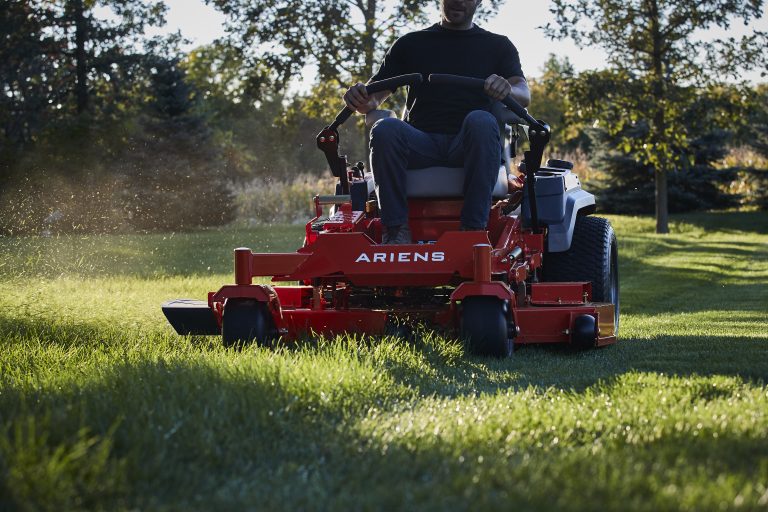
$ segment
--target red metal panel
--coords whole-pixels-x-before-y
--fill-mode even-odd
[[[273,287],[283,308],[307,308],[310,306],[313,290],[312,286],[296,286],[292,287],[283,286],[279,287]]]
[[[387,312],[372,310],[338,310],[284,309],[282,319],[275,319],[277,327],[283,331],[283,336],[290,339],[296,338],[314,333],[329,336],[345,333],[355,333],[373,335],[380,335],[384,333],[387,316]]]
[[[518,308],[514,310],[514,319],[519,333],[514,343],[522,344],[541,343],[570,343],[570,334],[573,321],[577,316],[585,314],[596,316],[600,330],[597,341],[598,346],[607,345],[616,341],[613,325],[613,306],[609,304],[591,304],[582,306],[541,307],[537,306]]]
[[[430,241],[435,241],[440,238],[443,234],[449,231],[460,231],[460,220],[415,219],[410,221],[409,223],[413,236],[413,240]]]
[[[535,283],[530,286],[531,303],[537,305],[583,304],[591,299],[591,283],[587,282],[573,282],[571,283]]]
[[[459,219],[463,205],[463,199],[446,199],[442,200],[424,199],[412,199],[408,201],[409,209],[409,218],[412,219],[426,218],[433,219],[441,218],[446,219]]]
[[[299,254],[306,259],[295,272],[284,274],[275,273],[275,281],[302,280],[326,276],[343,276],[355,285],[402,286],[433,286],[450,283],[456,276],[471,279],[473,275],[473,245],[489,242],[485,231],[469,231],[465,232],[446,232],[433,244],[418,244],[387,246],[375,244],[363,233],[344,233],[320,234],[313,245],[300,249]],[[254,267],[260,259],[262,255],[255,255]]]
[[[278,253],[266,254],[260,253],[252,255],[251,270],[253,276],[278,276],[292,274],[311,256],[309,254],[297,253]]]
[[[257,300],[263,302],[268,302],[277,299],[277,295],[272,287],[268,285],[225,285],[217,292],[209,296],[209,306],[215,302],[219,302],[223,303],[226,298],[248,298]]]
[[[511,251],[516,245],[523,245],[514,243],[519,237],[521,224],[519,219],[515,217],[516,218],[507,218],[507,221],[497,239],[495,246],[496,250],[502,252],[502,253]]]
[[[527,246],[528,252],[536,251],[537,252],[544,253],[544,235],[540,234],[523,234],[522,237],[525,244]]]
[[[476,296],[494,296],[502,300],[514,300],[514,293],[505,283],[496,281],[494,282],[479,283],[477,282],[469,282],[461,283],[451,295],[451,302],[462,300],[467,297]]]
[[[352,211],[352,207],[350,203],[346,203],[341,205],[337,212],[324,223],[324,229],[328,231],[352,231],[355,227],[364,217],[364,212],[358,211]]]
[[[517,344],[540,343],[570,343],[571,313],[574,308],[564,307],[526,307],[515,309],[514,314],[515,325],[518,329],[518,337],[514,340]],[[584,314],[589,311],[579,311]]]
[[[528,275],[528,264],[518,262],[513,265],[510,271],[510,280],[518,283],[522,283],[527,279]]]

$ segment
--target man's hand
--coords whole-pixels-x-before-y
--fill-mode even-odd
[[[507,97],[512,91],[512,87],[508,80],[496,74],[491,74],[485,81],[484,90],[487,95],[497,100],[501,100]]]
[[[379,101],[376,95],[370,95],[367,93],[365,85],[359,82],[348,89],[343,98],[347,106],[358,113],[365,114],[370,111],[377,108]]]
[[[506,97],[511,94],[514,99],[524,107],[528,106],[531,100],[530,93],[526,80],[524,78],[515,76],[507,79],[494,74],[486,78],[484,89],[489,96],[497,100],[502,100]]]

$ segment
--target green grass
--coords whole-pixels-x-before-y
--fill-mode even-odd
[[[710,213],[675,218],[670,236],[655,236],[650,218],[612,217],[620,238],[622,302],[621,343],[604,349],[576,352],[561,348],[525,347],[505,362],[468,357],[458,342],[426,332],[413,344],[391,338],[372,340],[351,337],[305,343],[293,349],[227,351],[213,338],[183,338],[172,334],[159,309],[160,302],[174,297],[200,297],[231,280],[231,248],[246,244],[257,250],[292,251],[303,234],[300,227],[162,235],[0,239],[0,510],[298,510],[416,509],[629,510],[767,510],[768,498],[768,215],[757,213]]]

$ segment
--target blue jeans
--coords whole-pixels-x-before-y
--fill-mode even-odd
[[[383,224],[388,227],[403,225],[408,222],[408,207],[406,191],[406,174],[408,169],[416,169],[434,166],[465,167],[464,203],[461,215],[462,227],[473,229],[484,229],[487,225],[494,187],[497,180],[501,159],[501,145],[498,121],[492,114],[486,111],[476,110],[467,115],[458,134],[453,135],[425,133],[396,118],[386,118],[375,123],[371,130],[370,148],[371,166],[378,189],[379,205]]]

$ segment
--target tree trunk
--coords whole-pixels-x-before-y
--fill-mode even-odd
[[[376,63],[374,61],[376,42],[375,32],[376,12],[376,0],[367,0],[363,14],[365,22],[365,26],[363,38],[363,46],[365,58],[365,67],[364,74],[369,78],[374,75]]]
[[[374,61],[376,42],[374,30],[376,18],[376,0],[367,0],[366,7],[363,12],[365,23],[365,31],[362,39],[363,43],[365,59],[365,67],[364,74],[369,78],[374,75],[376,63]],[[364,127],[365,147],[368,148],[370,141],[370,130],[368,126]]]
[[[73,12],[75,24],[75,34],[76,84],[75,89],[77,113],[80,114],[86,111],[88,104],[87,68],[85,44],[87,39],[87,21],[85,17],[83,0],[73,0]]]
[[[667,177],[667,173],[666,169],[658,169],[654,172],[655,178],[655,191],[656,219],[656,233],[663,234],[669,233],[668,218],[668,200]]]
[[[666,93],[663,66],[663,54],[666,50],[660,25],[661,21],[657,0],[649,0],[649,14],[653,45],[652,60],[653,69],[652,73],[653,107],[654,112],[651,130],[652,141],[655,148],[664,147],[661,143],[666,135],[665,97]],[[667,179],[668,159],[664,149],[657,149],[655,177],[656,233],[665,234],[669,232],[668,223],[668,202]]]

